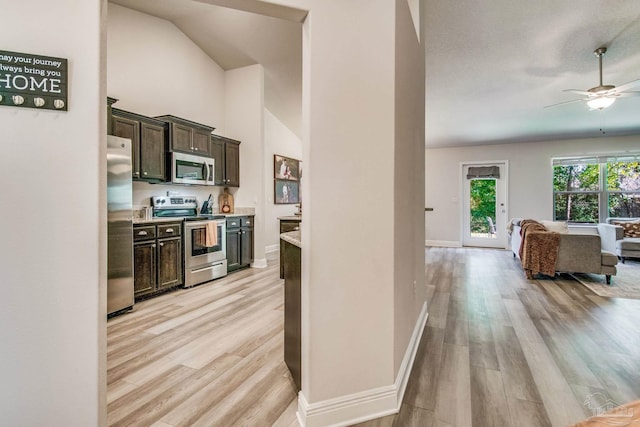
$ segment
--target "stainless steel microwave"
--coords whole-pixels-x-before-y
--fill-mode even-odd
[[[215,180],[214,167],[214,159],[210,158],[175,152],[171,152],[171,183],[202,185],[214,185]]]

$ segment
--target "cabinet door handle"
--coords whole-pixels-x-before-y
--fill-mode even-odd
[[[154,248],[156,247],[156,244],[152,244],[151,247]]]
[[[193,150],[198,151],[198,148],[196,147],[193,148],[195,149]]]
[[[143,175],[147,175],[149,174],[145,171],[144,173],[143,171]]]
[[[135,173],[134,171],[134,175],[138,176],[140,174],[137,170]]]
[[[163,241],[162,243],[161,241],[159,244],[160,247],[163,247],[164,245]]]
[[[146,236],[148,233],[145,231],[139,231],[138,234],[140,236]]]
[[[165,230],[167,234],[168,233],[172,233],[175,231],[171,228],[169,228]]]

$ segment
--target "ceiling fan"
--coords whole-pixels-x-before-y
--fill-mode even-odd
[[[600,78],[598,86],[585,90],[568,89],[563,91],[579,94],[584,96],[583,98],[559,103],[547,106],[545,108],[577,102],[585,101],[591,110],[601,110],[610,106],[620,97],[629,97],[640,96],[640,91],[627,91],[636,86],[640,85],[640,79],[635,80],[618,87],[611,85],[603,85],[602,74],[602,56],[607,52],[607,47],[600,47],[594,51],[594,55],[598,57],[599,61],[599,74]]]

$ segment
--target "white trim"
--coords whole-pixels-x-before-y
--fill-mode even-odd
[[[274,244],[276,245],[269,245],[265,246],[265,253],[267,253],[276,252],[280,250],[280,245],[278,244]]]
[[[459,241],[450,241],[430,240],[426,240],[425,242],[425,246],[438,247],[448,247],[457,248],[462,247],[462,243]]]
[[[427,303],[425,300],[415,326],[397,376],[396,378],[395,387],[397,391],[397,410],[399,411],[405,393],[409,378],[415,359],[422,335],[428,319]]]
[[[504,226],[502,232],[504,233],[510,220],[509,213],[509,160],[488,160],[484,161],[464,161],[459,163],[459,189],[460,199],[462,202],[459,207],[460,211],[460,237],[461,247],[466,246],[464,245],[465,237],[465,214],[466,216],[465,207],[466,203],[465,196],[465,187],[464,170],[465,166],[474,165],[498,165],[503,164],[504,170],[501,174],[501,179],[504,179],[503,183],[504,185]],[[505,236],[504,246],[498,246],[497,249],[509,249],[509,244],[507,236]],[[470,243],[469,247],[485,247],[483,246],[476,246]]]
[[[254,260],[251,265],[251,267],[256,268],[266,268],[267,266],[267,260],[266,258],[263,258],[259,259],[254,259]]]
[[[301,427],[338,427],[347,426],[397,413],[400,409],[409,378],[428,317],[426,300],[417,320],[394,384],[310,404],[306,399],[302,391],[299,392],[297,418]]]

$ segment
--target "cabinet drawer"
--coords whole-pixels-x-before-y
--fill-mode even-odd
[[[153,224],[148,226],[133,227],[133,241],[139,241],[153,239],[156,237],[156,228]]]
[[[254,219],[254,218],[250,216],[248,217],[241,217],[240,220],[241,226],[246,227],[253,227]]]
[[[181,223],[172,223],[170,224],[157,225],[157,230],[158,230],[157,234],[159,238],[181,236]]]
[[[231,228],[237,228],[241,226],[241,218],[239,217],[235,217],[231,218],[227,218],[227,222],[226,224],[228,229]]]

